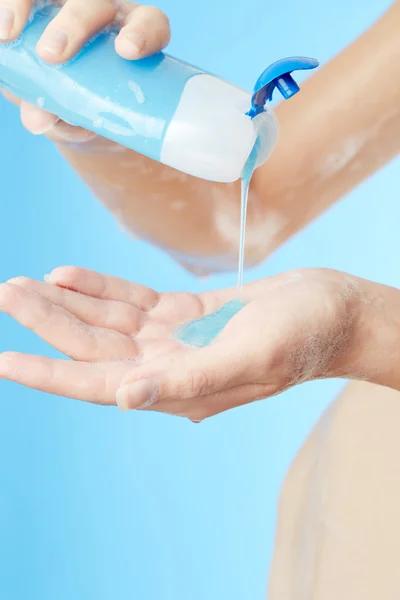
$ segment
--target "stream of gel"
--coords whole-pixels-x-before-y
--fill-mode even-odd
[[[241,177],[241,207],[240,228],[239,249],[238,272],[237,286],[239,299],[242,299],[243,275],[244,265],[245,243],[247,212],[249,189],[252,176],[256,167],[261,145],[260,138],[257,137],[252,150],[243,169]]]
[[[228,323],[245,305],[242,298],[244,259],[247,209],[249,189],[252,176],[256,166],[260,147],[260,141],[258,137],[242,172],[241,183],[241,208],[240,229],[239,252],[237,284],[238,298],[227,303],[214,313],[211,313],[202,318],[186,323],[178,328],[175,332],[174,337],[184,344],[192,347],[201,348],[211,344]]]

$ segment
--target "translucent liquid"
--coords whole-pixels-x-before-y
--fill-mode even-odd
[[[198,348],[204,347],[210,344],[225,327],[230,320],[245,306],[238,300],[233,300],[222,306],[219,310],[204,317],[184,324],[175,331],[174,337],[186,345]]]
[[[241,178],[241,206],[240,229],[239,249],[238,272],[237,280],[238,298],[241,299],[242,297],[243,277],[245,244],[246,222],[247,212],[248,197],[251,175],[250,178]]]
[[[258,137],[248,158],[242,173],[241,182],[241,206],[240,229],[239,249],[238,272],[237,281],[238,297],[241,302],[242,296],[244,262],[245,243],[246,223],[249,189],[252,176],[256,166],[260,148],[260,139]]]
[[[237,299],[231,301],[222,306],[219,310],[200,319],[184,324],[175,331],[174,337],[186,345],[199,348],[207,346],[215,339],[228,323],[244,306],[242,299],[243,276],[246,222],[249,188],[251,180],[257,161],[260,145],[259,139],[257,139],[250,155],[243,170],[241,181],[241,208],[240,229],[239,252],[237,284],[238,295]]]

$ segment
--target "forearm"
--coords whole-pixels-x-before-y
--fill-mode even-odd
[[[330,375],[365,381],[400,390],[400,290],[388,286],[357,278],[348,278],[352,283],[349,289],[355,300],[350,329],[351,341],[346,347],[346,351],[339,357]]]
[[[59,144],[59,149],[94,193],[117,217],[130,230],[135,234],[149,240],[166,249],[189,255],[200,255],[207,254],[207,239],[211,240],[211,255],[221,256],[226,250],[224,243],[214,229],[215,199],[215,190],[221,189],[222,186],[188,176],[102,138],[98,138],[86,144],[78,145]],[[232,186],[226,186],[229,194]],[[232,194],[233,200],[237,194]]]
[[[299,95],[279,106],[276,111],[281,125],[281,134],[278,146],[268,163],[256,171],[253,181],[248,217],[247,258],[252,263],[261,260],[293,234],[396,155],[400,148],[400,80],[393,72],[400,60],[400,46],[398,35],[400,24],[400,3],[396,2],[390,11],[367,32],[306,82]],[[80,147],[60,145],[62,152],[99,198],[118,214],[131,229],[167,249],[192,256],[226,258],[225,266],[236,264],[239,224],[239,184],[216,184],[191,178],[101,139]]]
[[[262,198],[266,216],[269,212],[278,216],[283,227],[271,242],[272,250],[397,155],[400,150],[400,78],[394,74],[400,59],[400,4],[399,0],[377,23],[306,82],[297,96],[279,106],[277,112],[281,126],[280,142],[270,161],[255,173],[254,188]]]

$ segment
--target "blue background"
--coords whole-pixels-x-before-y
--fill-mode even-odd
[[[267,569],[273,545],[275,504],[280,484],[290,460],[320,412],[342,384],[328,381],[301,386],[282,396],[216,417],[200,426],[166,416],[142,413],[124,414],[23,389],[0,381],[0,597],[6,600],[126,600],[134,598],[142,600],[236,600],[264,598]],[[193,290],[233,283],[234,276],[216,278],[205,283],[188,276],[164,254],[123,234],[110,215],[98,203],[46,140],[33,138],[21,128],[15,108],[0,100],[1,122],[0,162],[1,168],[0,279],[23,275],[39,278],[59,264],[75,264],[119,275],[165,290]],[[166,0],[159,5],[171,16],[173,31],[172,53],[221,75],[248,89],[264,67],[274,60],[293,53],[314,56],[324,62],[355,38],[391,3],[382,0],[369,3],[361,1],[281,0],[278,4],[259,0],[236,9],[229,0],[206,0],[197,4]],[[280,250],[267,263],[246,275],[249,279],[300,266],[328,266],[399,286],[398,269],[391,269],[398,245],[398,213],[399,165],[398,159],[373,177]],[[46,345],[5,316],[0,316],[0,351],[7,349],[52,355]]]

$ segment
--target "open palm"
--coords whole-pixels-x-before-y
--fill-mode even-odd
[[[120,407],[150,409],[200,420],[228,409],[274,394],[300,381],[328,375],[349,337],[350,320],[348,283],[344,284],[342,274],[326,270],[314,270],[286,274],[255,282],[244,288],[245,306],[208,347],[196,348],[183,345],[172,336],[179,325],[214,312],[236,296],[236,289],[229,289],[196,295],[187,293],[158,293],[149,288],[113,277],[74,267],[57,268],[45,283],[20,277],[0,286],[0,308],[73,361],[7,352],[0,355],[0,377],[47,392],[105,405],[115,405],[118,394]]]

